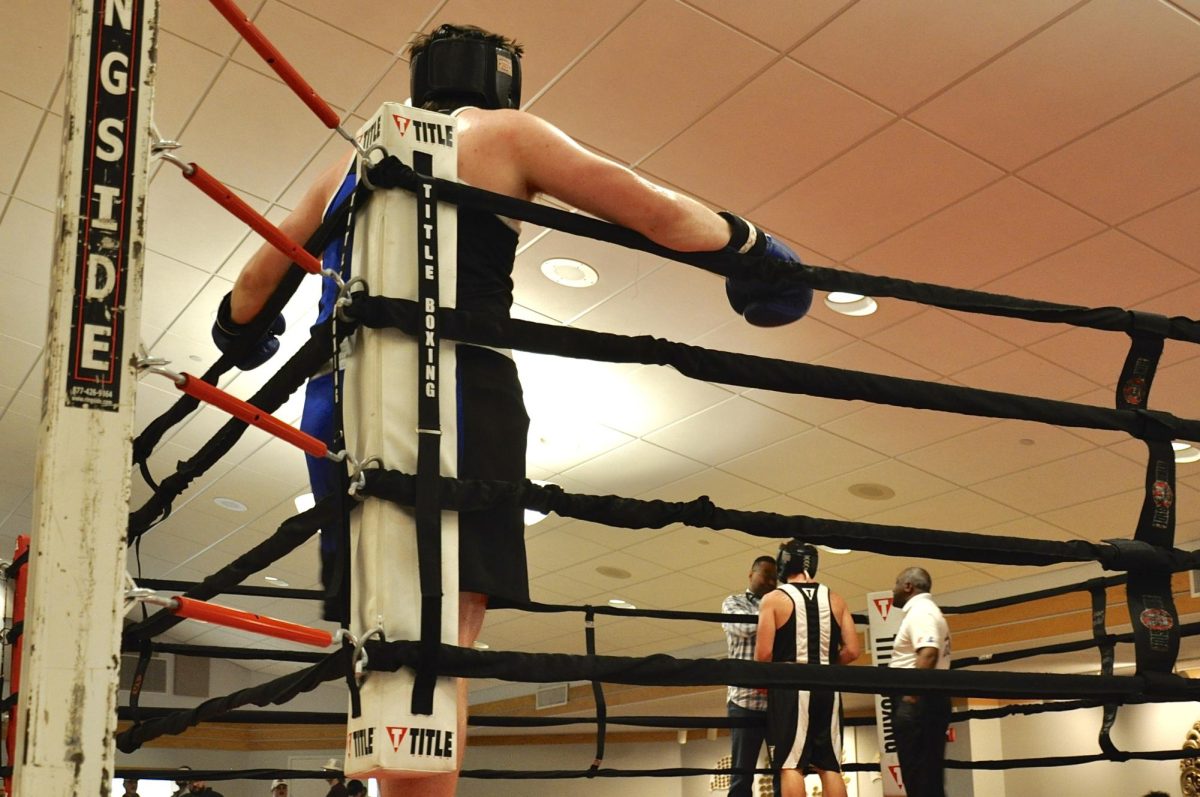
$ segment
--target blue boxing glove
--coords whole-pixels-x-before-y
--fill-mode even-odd
[[[753,278],[726,278],[726,291],[731,307],[753,325],[763,327],[773,327],[791,323],[803,317],[811,307],[813,292],[807,285],[793,284],[774,286]],[[755,257],[766,257],[799,264],[801,259],[787,246],[740,217],[728,212],[720,212],[731,228],[731,236],[725,250]]]
[[[250,370],[261,366],[277,352],[280,346],[279,336],[286,331],[286,323],[284,317],[280,314],[258,340],[235,365],[242,370]],[[225,353],[242,341],[250,325],[237,323],[232,320],[231,311],[231,293],[227,293],[220,303],[212,330],[213,341],[221,352]]]

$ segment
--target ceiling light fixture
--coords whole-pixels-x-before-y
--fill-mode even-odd
[[[540,268],[543,275],[553,282],[566,287],[579,288],[591,287],[597,283],[599,278],[596,270],[588,264],[570,258],[554,257],[543,261]]]
[[[265,576],[264,580],[276,586],[282,587],[286,587],[290,586],[288,582],[273,576]]]
[[[294,504],[297,512],[305,512],[315,507],[315,499],[313,493],[305,493],[294,497]]]
[[[895,491],[891,488],[885,485],[876,483],[856,483],[848,487],[848,492],[857,497],[868,500],[878,500],[876,501],[888,500],[895,497]]]
[[[617,598],[609,599],[608,604],[614,608],[629,609],[636,609],[637,607],[630,602]]]
[[[1200,450],[1185,442],[1179,441],[1173,441],[1172,446],[1174,452],[1174,459],[1176,463],[1188,463],[1200,461]]]
[[[870,315],[876,312],[878,308],[876,301],[871,297],[845,292],[835,291],[827,294],[824,300],[825,305],[830,309],[840,314],[857,317]]]
[[[212,501],[220,507],[229,511],[238,512],[246,512],[248,508],[244,504],[234,499],[226,497],[216,497]]]
[[[817,547],[830,554],[841,555],[850,554],[851,549],[833,547],[828,545],[818,544]]]
[[[484,642],[476,640],[473,644],[474,649],[481,650],[489,650],[491,646]]]

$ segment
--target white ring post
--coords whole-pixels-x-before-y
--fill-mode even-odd
[[[74,0],[54,270],[51,291],[51,326],[45,353],[45,391],[37,460],[27,608],[24,629],[24,669],[18,706],[14,793],[22,796],[91,797],[110,794],[114,770],[117,691],[136,373],[131,364],[139,333],[146,178],[154,69],[151,62],[157,31],[158,0]]]

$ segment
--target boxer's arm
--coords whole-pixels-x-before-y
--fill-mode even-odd
[[[856,660],[861,654],[861,645],[853,617],[847,605],[840,595],[835,595],[836,601],[840,604],[840,608],[837,612],[837,620],[841,631],[842,646],[838,652],[837,659],[839,664],[848,664]]]
[[[768,662],[772,661],[774,640],[780,621],[778,616],[783,598],[780,592],[771,592],[761,600],[754,657],[755,661]]]
[[[263,244],[247,262],[236,280],[231,296],[231,315],[234,322],[241,324],[251,321],[267,301],[291,265],[291,259],[269,244]],[[342,160],[329,166],[309,187],[289,216],[277,226],[294,242],[303,245],[319,226],[328,200],[336,191],[346,173],[347,162]]]
[[[681,251],[713,251],[723,248],[730,239],[730,226],[714,212],[692,199],[645,180],[626,167],[588,151],[550,123],[530,114],[517,111],[490,112],[486,124],[492,125],[519,169],[529,195],[544,193],[588,213],[637,231],[662,246]]]

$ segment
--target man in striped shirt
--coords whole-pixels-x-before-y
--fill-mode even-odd
[[[758,661],[786,661],[804,664],[849,664],[862,652],[854,622],[844,598],[815,581],[819,554],[814,546],[793,539],[781,547],[777,565],[783,585],[763,598],[760,610],[755,657]],[[841,775],[841,695],[833,691],[770,689],[768,695],[768,739],[773,749],[773,767],[779,770],[783,797],[804,797],[804,775],[811,770],[819,774],[824,797],[846,797],[847,791]]]
[[[727,692],[727,715],[732,718],[749,718],[759,723],[752,727],[731,729],[732,769],[755,770],[765,737],[766,695],[763,691],[750,688],[730,686]],[[774,589],[777,582],[775,559],[769,556],[760,556],[754,560],[748,576],[748,588],[743,592],[730,595],[722,603],[722,612],[726,614],[758,615],[761,597]],[[730,659],[752,660],[754,655],[757,625],[753,622],[723,623]],[[735,773],[731,775],[729,797],[752,797],[753,775]]]

